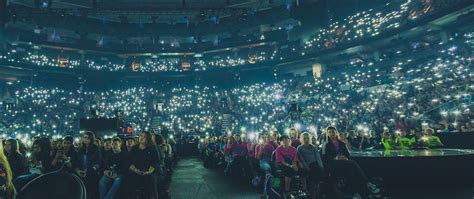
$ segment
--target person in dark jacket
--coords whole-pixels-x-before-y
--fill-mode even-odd
[[[95,137],[94,133],[90,132],[86,132],[83,136],[83,144],[82,148],[78,151],[79,157],[79,166],[76,170],[77,175],[82,179],[86,187],[87,191],[87,198],[93,199],[98,197],[98,186],[99,179],[100,165],[102,161],[101,152],[98,146],[94,144]]]
[[[43,174],[47,173],[51,171],[51,165],[50,152],[48,151],[49,147],[45,145],[49,144],[42,141],[44,140],[37,140],[33,142],[31,149],[32,153],[30,157],[30,167],[28,174],[22,175],[17,177],[13,182],[17,190],[21,190],[22,187],[32,180],[38,177]]]
[[[148,132],[144,132],[140,134],[139,139],[138,145],[133,147],[131,153],[129,157],[130,158],[129,167],[128,166],[129,172],[127,178],[128,185],[130,195],[135,195],[137,194],[132,192],[140,189],[144,189],[145,194],[142,198],[150,199],[154,199],[158,198],[157,193],[157,185],[155,173],[157,171],[157,167],[159,160],[158,152],[157,147],[152,137],[153,135]]]
[[[350,158],[350,154],[345,143],[341,141],[338,137],[338,133],[335,127],[330,126],[326,128],[327,138],[323,148],[323,160],[327,174],[333,177],[344,177],[348,180],[351,185],[352,190],[356,193],[367,194],[370,192],[373,194],[378,194],[381,190],[373,184],[369,182],[367,177],[362,170],[355,161],[348,159]]]
[[[19,150],[19,145],[17,140],[15,139],[9,139],[5,141],[4,146],[4,150],[12,171],[13,180],[17,177],[21,175],[26,174],[27,170],[27,164],[26,160]]]
[[[103,175],[100,180],[99,185],[99,191],[101,199],[113,199],[120,187],[122,183],[123,177],[126,170],[126,156],[125,152],[121,150],[122,142],[120,138],[116,137],[111,139],[111,143],[112,147],[111,151],[105,156],[104,162],[103,169],[104,167]]]
[[[79,167],[79,158],[78,153],[74,147],[73,144],[73,137],[71,136],[67,136],[63,138],[62,142],[62,146],[61,150],[57,150],[54,154],[53,159],[51,165],[51,170],[56,171],[56,170],[60,170],[64,172],[75,173],[75,169]]]

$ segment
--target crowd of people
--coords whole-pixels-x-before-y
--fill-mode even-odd
[[[472,66],[472,51],[466,34],[456,34],[445,43],[438,43],[423,49],[403,52],[386,60],[377,62],[349,59],[346,68],[327,72],[321,79],[305,78],[285,79],[270,83],[255,83],[226,89],[212,86],[177,87],[166,90],[141,87],[122,90],[97,91],[53,89],[11,85],[10,98],[1,104],[0,114],[4,141],[5,161],[0,157],[0,173],[4,172],[4,197],[13,194],[29,181],[48,171],[61,170],[77,174],[83,179],[89,193],[97,193],[103,198],[111,198],[115,193],[134,194],[129,190],[139,190],[141,194],[165,194],[173,157],[173,140],[167,135],[163,136],[147,133],[153,129],[152,120],[160,116],[162,127],[183,135],[190,133],[201,134],[200,143],[206,166],[220,168],[229,175],[241,174],[255,185],[264,184],[266,194],[289,194],[294,176],[307,176],[309,179],[297,179],[301,184],[299,190],[308,191],[311,196],[319,194],[311,191],[320,190],[317,186],[334,175],[349,179],[351,192],[363,195],[378,194],[380,190],[350,158],[350,151],[374,149],[402,149],[443,147],[443,142],[433,134],[439,132],[474,132],[471,97],[474,90]],[[135,132],[142,132],[138,138],[114,138],[100,139],[89,133],[79,134],[79,118],[105,118],[121,117],[132,126]],[[230,127],[222,128],[226,115],[230,115]],[[278,181],[281,176],[280,186],[273,187],[265,183]]]
[[[205,167],[220,170],[233,179],[240,179],[246,184],[251,184],[256,187],[263,187],[263,193],[270,198],[291,198],[290,194],[298,194],[297,191],[309,194],[310,198],[318,198],[318,196],[326,195],[330,198],[336,198],[330,184],[342,178],[349,180],[346,192],[366,198],[370,195],[375,196],[380,195],[381,189],[369,179],[355,162],[350,159],[351,151],[365,150],[369,147],[384,150],[398,149],[403,150],[418,148],[438,148],[444,146],[438,137],[433,135],[434,129],[426,128],[421,132],[407,134],[401,133],[391,135],[388,129],[385,129],[381,138],[367,138],[355,135],[350,136],[346,133],[339,133],[335,127],[329,126],[319,135],[309,132],[301,132],[293,127],[288,133],[279,132],[275,130],[257,134],[249,133],[244,130],[238,134],[230,134],[219,136],[208,135],[200,140],[200,149]],[[299,186],[291,186],[295,176],[299,176]]]
[[[430,14],[457,5],[463,2],[458,0],[436,0],[414,1],[408,0],[401,2],[392,2],[380,8],[360,12],[329,24],[329,28],[321,28],[308,40],[300,44],[296,42],[285,43],[280,46],[264,46],[241,49],[237,52],[233,51],[185,56],[160,56],[120,58],[116,56],[102,55],[64,51],[37,49],[29,45],[17,46],[12,46],[0,52],[0,62],[27,64],[40,67],[61,67],[73,69],[101,70],[105,71],[164,72],[182,72],[188,70],[203,71],[221,68],[249,65],[262,62],[286,59],[312,52],[333,48],[343,44],[349,44],[355,41],[375,36],[385,31],[392,30]],[[191,70],[184,68],[182,64],[191,66]]]
[[[171,136],[142,131],[137,137],[116,137],[108,138],[96,137],[93,132],[84,132],[80,140],[76,140],[71,136],[51,139],[45,136],[37,136],[32,138],[32,145],[26,145],[20,140],[12,138],[3,140],[0,156],[1,178],[2,187],[0,194],[1,198],[11,199],[29,182],[42,175],[53,171],[70,173],[79,176],[84,183],[88,198],[107,199],[122,198],[126,199],[133,198],[169,198],[168,188],[173,167],[177,159],[176,152],[176,143]]]
[[[443,148],[443,141],[433,134],[437,132],[474,132],[474,123],[472,110],[474,86],[472,32],[447,33],[447,41],[425,42],[412,42],[409,47],[391,54],[383,51],[376,60],[367,54],[344,58],[336,65],[327,66],[321,77],[277,78],[271,81],[239,85],[228,88],[206,85],[163,87],[133,87],[103,91],[80,88],[76,90],[33,86],[23,82],[11,82],[4,86],[0,110],[0,136],[2,143],[0,158],[0,197],[11,198],[28,182],[50,171],[68,172],[78,176],[83,180],[90,198],[129,198],[133,196],[148,198],[166,197],[173,165],[176,159],[174,136],[194,134],[191,139],[197,139],[206,167],[219,168],[227,175],[233,175],[256,186],[262,186],[265,194],[288,197],[295,184],[299,184],[297,189],[313,197],[329,193],[326,185],[342,177],[349,180],[349,192],[365,196],[379,194],[382,190],[371,181],[350,157],[350,151],[377,149]],[[371,10],[353,15],[342,21],[332,23],[328,29],[321,30],[302,47],[292,46],[282,49],[271,47],[258,47],[239,53],[187,58],[177,57],[127,58],[123,59],[86,54],[82,55],[16,46],[0,53],[0,61],[5,62],[50,67],[82,68],[111,71],[134,71],[147,72],[182,71],[183,60],[190,63],[195,71],[246,65],[265,61],[278,60],[314,51],[331,48],[396,28],[443,6],[442,1],[408,1],[402,4],[390,3],[385,9]],[[117,118],[140,136],[134,137],[97,136],[93,133],[80,131],[81,118]],[[169,129],[171,133],[155,134],[160,129]]]
[[[398,28],[403,25],[414,21],[423,16],[447,7],[447,6],[456,4],[456,1],[406,1],[397,3],[391,2],[380,8],[366,10],[347,17],[340,21],[336,21],[329,24],[329,28],[325,29],[321,29],[309,40],[305,42],[304,48],[310,50],[328,48],[333,48],[339,45],[378,35],[382,32],[385,31]]]
[[[445,44],[437,44],[415,53],[408,51],[403,55],[378,62],[367,61],[347,63],[343,71],[329,71],[320,79],[307,78],[287,79],[238,86],[231,88],[222,88],[215,86],[204,86],[165,88],[134,87],[126,89],[114,89],[107,91],[67,90],[59,88],[25,87],[21,84],[10,86],[7,100],[1,104],[0,115],[2,122],[3,137],[10,133],[27,142],[32,136],[39,135],[51,136],[79,131],[79,118],[121,118],[137,131],[157,129],[152,120],[159,118],[163,126],[177,132],[205,132],[218,133],[230,131],[243,127],[256,132],[274,129],[283,130],[290,126],[317,132],[321,126],[332,125],[338,126],[342,131],[369,137],[378,135],[386,128],[405,132],[420,131],[421,126],[431,127],[437,131],[448,132],[459,131],[468,132],[473,130],[472,111],[472,52],[466,43],[463,34]],[[222,127],[227,120],[232,126]]]

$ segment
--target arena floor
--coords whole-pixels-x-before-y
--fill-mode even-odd
[[[183,158],[178,164],[174,172],[170,189],[171,198],[176,199],[259,199],[260,195],[248,185],[243,185],[225,177],[221,173],[204,168],[202,162],[199,158]],[[422,185],[416,186],[411,185],[407,186],[389,187],[390,190],[387,194],[386,199],[418,199],[422,198],[437,199],[474,199],[474,187],[471,185],[456,185],[446,182],[448,184],[432,186],[434,185],[426,186]]]
[[[173,174],[170,190],[171,199],[256,199],[260,198],[259,194],[248,185],[242,185],[225,177],[221,173],[204,168],[201,160],[197,158],[187,158],[180,160]]]

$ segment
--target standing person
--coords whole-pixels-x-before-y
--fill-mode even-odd
[[[134,191],[143,188],[145,193],[145,198],[150,199],[157,199],[157,184],[155,174],[159,160],[158,152],[157,151],[157,147],[152,137],[152,133],[147,132],[140,133],[138,145],[133,147],[130,156],[129,155],[130,160],[128,180],[130,183],[130,194],[135,195]]]
[[[367,177],[359,166],[354,161],[349,159],[350,155],[345,144],[340,140],[339,140],[337,131],[335,127],[330,126],[326,128],[327,140],[323,148],[323,160],[326,171],[330,173],[332,177],[333,176],[342,176],[347,178],[351,184],[354,192],[357,193],[368,194],[368,191],[374,194],[380,193],[380,189],[373,184],[369,182]]]
[[[168,139],[168,143],[171,147],[172,155],[171,153],[172,160],[172,164],[175,165],[176,165],[176,164],[178,160],[178,156],[177,151],[176,142],[174,138],[174,136],[170,136]],[[171,135],[173,135],[172,133]]]
[[[173,153],[171,145],[168,144],[167,139],[164,138],[164,136],[159,135],[156,137],[160,139],[157,139],[157,144],[163,153],[161,157],[160,155],[160,160],[161,160],[163,164],[162,165],[167,171],[171,171],[171,167],[172,159],[171,161],[172,153]]]
[[[90,132],[86,132],[83,136],[83,144],[82,148],[78,151],[80,163],[78,168],[76,168],[76,172],[78,176],[82,179],[86,187],[87,191],[87,198],[93,199],[98,197],[98,190],[97,185],[99,181],[99,176],[100,166],[102,159],[100,148],[94,144],[95,138],[94,133]]]
[[[0,141],[0,187],[2,187],[0,190],[0,198],[5,199],[14,199],[16,194],[16,190],[12,182],[13,177],[11,168],[6,156],[5,156],[2,144]]]
[[[100,199],[113,199],[122,184],[123,176],[126,170],[126,154],[122,150],[122,140],[116,136],[115,138],[111,139],[111,146],[112,144],[111,152],[105,157],[104,164],[104,168],[103,175],[99,182],[99,187]]]
[[[158,159],[157,164],[155,168],[155,175],[157,178],[157,185],[158,197],[162,196],[164,197],[168,193],[167,188],[168,190],[168,182],[171,180],[170,175],[170,170],[168,170],[167,163],[168,162],[167,157],[171,152],[171,147],[166,143],[166,139],[160,134],[154,134],[155,136],[155,140],[157,145]]]
[[[323,175],[323,163],[317,147],[310,143],[311,135],[306,132],[301,135],[301,139],[302,145],[298,146],[297,150],[302,169],[307,173],[308,179],[311,185],[318,185],[322,179]],[[302,178],[303,185],[303,189],[307,188],[306,179]],[[312,190],[310,194],[313,199],[317,194],[312,191],[316,189],[309,189]]]
[[[15,139],[9,139],[5,141],[4,150],[6,156],[10,165],[12,173],[12,179],[14,179],[19,176],[25,174],[27,170],[27,167],[26,162],[24,157],[21,153],[20,154],[18,141]]]
[[[284,181],[285,179],[284,187],[285,197],[290,199],[289,193],[291,185],[291,178],[299,174],[299,159],[297,153],[297,149],[291,146],[290,138],[286,135],[280,136],[280,145],[275,151],[275,155],[277,167],[282,170],[282,174],[284,175]]]

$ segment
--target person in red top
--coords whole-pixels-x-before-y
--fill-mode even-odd
[[[275,155],[276,161],[278,168],[282,170],[282,173],[285,177],[285,191],[287,194],[290,190],[291,181],[291,177],[298,175],[299,167],[299,160],[297,150],[296,148],[291,146],[290,143],[290,138],[286,135],[284,135],[280,137],[280,145],[275,151]]]
[[[301,146],[301,143],[299,137],[299,131],[295,130],[297,129],[292,128],[291,130],[290,128],[290,134],[289,132],[291,139],[291,146],[295,147],[296,149],[300,144]]]

